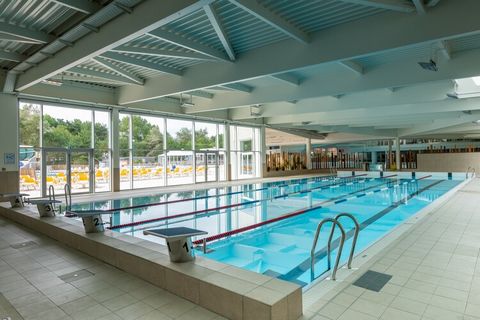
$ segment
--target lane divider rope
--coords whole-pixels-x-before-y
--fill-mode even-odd
[[[310,211],[322,208],[327,206],[323,204],[319,205],[313,206],[312,207],[295,211],[288,214],[267,220],[251,225],[243,227],[233,230],[222,233],[202,239],[194,241],[193,242],[196,246],[204,243],[213,241],[233,235],[254,229],[262,226],[276,222],[296,216],[303,214]],[[331,202],[330,201],[330,205],[336,204],[347,201],[346,199],[342,199]],[[432,176],[430,175],[417,179],[412,180],[408,183],[410,183],[425,179]],[[382,189],[378,189],[365,194],[371,194],[376,193],[382,191]],[[354,198],[359,198],[365,195],[360,194]],[[393,189],[393,186],[389,187]]]
[[[193,215],[197,215],[213,211],[217,211],[227,209],[253,204],[264,201],[275,200],[281,198],[286,198],[286,197],[298,194],[310,192],[314,190],[327,188],[335,184],[320,186],[301,191],[297,191],[265,199],[256,200],[248,201],[240,203],[232,204],[219,207],[210,208],[184,213],[174,215],[155,218],[133,222],[107,227],[111,230],[140,225],[155,222],[172,219]],[[359,177],[365,175],[358,175],[356,176],[348,176],[351,177]],[[342,183],[339,185],[343,185],[346,183]]]

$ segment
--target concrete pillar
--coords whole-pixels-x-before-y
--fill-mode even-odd
[[[312,165],[311,156],[312,149],[311,138],[307,138],[306,141],[306,163],[307,169],[312,169]]]
[[[371,154],[371,161],[372,165],[377,163],[378,158],[377,157],[377,153],[376,151],[372,151]]]
[[[18,100],[16,96],[7,94],[0,94],[0,113],[1,111],[0,124],[1,131],[0,138],[0,192],[4,193],[15,192],[19,192],[19,157],[18,152],[19,144],[18,127],[19,129],[18,108]]]
[[[400,171],[401,169],[401,158],[400,145],[400,141],[399,137],[396,137],[395,141],[396,153],[396,167],[397,171]]]
[[[226,178],[227,182],[232,180],[231,163],[231,156],[230,135],[230,127],[229,123],[226,123],[225,125],[224,144],[226,152],[225,153],[225,160],[226,174]]]
[[[112,170],[111,181],[112,191],[120,191],[120,152],[119,147],[120,149],[119,140],[119,109],[113,109],[111,115],[111,140],[112,158],[111,162],[112,166]]]

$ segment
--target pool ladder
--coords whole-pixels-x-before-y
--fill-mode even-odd
[[[334,267],[332,271],[331,278],[332,280],[336,280],[336,273],[338,269],[342,252],[346,237],[346,232],[342,225],[339,221],[339,218],[344,217],[348,217],[353,221],[355,226],[353,240],[349,257],[347,265],[348,269],[351,269],[351,266],[359,232],[360,230],[360,226],[357,220],[353,215],[346,213],[342,213],[332,218],[325,218],[318,224],[314,238],[311,250],[311,255],[310,259],[311,263],[311,280],[312,282],[315,278],[314,268],[315,264],[315,250],[320,232],[322,227],[326,223],[331,222],[332,226],[328,240],[327,247],[327,271],[331,269],[331,260],[332,242],[335,229],[337,225],[341,233],[340,242]]]
[[[71,188],[70,184],[65,184],[64,188],[65,202],[66,207],[65,211],[71,210],[72,198],[71,192]],[[55,189],[53,185],[49,185],[48,197],[50,201],[55,201],[56,199],[55,193]],[[54,211],[56,212],[57,210],[55,202],[53,202],[52,205]],[[61,205],[58,209],[59,212],[61,212]]]
[[[469,166],[466,172],[466,178],[468,179],[470,171],[471,169],[472,174],[471,176],[472,178],[475,177],[476,171],[474,167],[471,167]]]

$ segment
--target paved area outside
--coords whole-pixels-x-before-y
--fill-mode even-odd
[[[474,179],[439,208],[420,221],[373,259],[373,264],[367,269],[394,276],[381,290],[377,292],[349,284],[340,285],[341,289],[333,290],[304,308],[304,319],[321,320],[373,320],[377,319],[394,320],[480,320],[480,262],[479,258],[480,242],[480,179]],[[360,269],[357,276],[362,275],[366,270]]]
[[[180,320],[212,320],[224,319],[218,315],[163,290],[144,281],[65,246],[4,219],[0,217],[0,319],[33,319],[38,320],[77,319],[103,319]]]

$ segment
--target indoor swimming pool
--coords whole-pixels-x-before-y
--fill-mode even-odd
[[[193,239],[199,248],[195,253],[221,262],[259,273],[306,285],[324,274],[327,269],[326,246],[332,224],[327,224],[320,234],[315,251],[315,272],[312,276],[310,265],[310,253],[316,228],[322,219],[335,216],[340,213],[349,213],[359,221],[360,229],[355,255],[364,250],[396,227],[444,194],[464,181],[466,174],[440,174],[418,173],[414,176],[410,173],[384,173],[382,178],[378,173],[358,173],[353,177],[349,171],[342,176],[315,177],[266,183],[249,184],[180,193],[162,194],[77,204],[72,205],[72,211],[105,210],[103,220],[107,223],[106,227],[115,231],[156,242],[163,243],[162,239],[143,235],[143,231],[154,228],[187,227],[207,231],[208,235]],[[354,233],[354,222],[347,218],[342,218],[341,223],[346,231],[346,240],[340,262],[345,263],[349,255]],[[332,260],[334,260],[339,242],[340,231],[336,227],[332,244]],[[201,249],[205,236],[207,245],[205,254]]]

